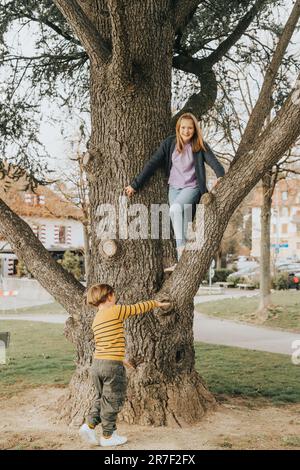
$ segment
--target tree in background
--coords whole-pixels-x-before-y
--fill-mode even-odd
[[[85,134],[83,133],[83,124],[80,129],[80,137],[78,140],[76,147],[76,156],[72,156],[70,159],[71,167],[57,175],[57,180],[54,187],[57,192],[62,195],[65,201],[80,209],[82,214],[81,221],[83,226],[84,244],[84,254],[85,277],[88,278],[89,273],[91,244],[90,235],[91,230],[90,213],[87,178],[83,162],[85,154],[80,151],[80,145]]]

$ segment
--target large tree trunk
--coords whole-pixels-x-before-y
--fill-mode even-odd
[[[171,117],[171,88],[165,85],[171,83],[173,28],[167,21],[161,22],[162,11],[153,11],[152,22],[148,21],[148,2],[142,2],[137,11],[128,7],[126,21],[127,34],[130,45],[130,56],[135,58],[130,71],[119,66],[122,61],[122,51],[118,51],[109,67],[99,67],[92,62],[91,69],[91,100],[92,134],[90,144],[90,158],[86,166],[88,180],[91,220],[91,257],[93,261],[89,271],[88,285],[97,282],[105,282],[115,287],[119,303],[131,303],[153,297],[163,284],[163,266],[164,250],[168,244],[152,240],[119,240],[119,227],[122,223],[119,212],[124,216],[124,209],[120,205],[120,196],[125,204],[130,203],[124,197],[124,188],[141,169],[144,163],[166,135]],[[128,422],[157,425],[197,421],[215,401],[194,369],[195,359],[193,343],[193,299],[189,303],[179,306],[172,314],[173,321],[164,320],[153,314],[129,320],[126,325],[127,356],[136,367],[129,372],[127,400],[122,415]],[[87,379],[92,351],[89,327],[92,318],[90,314],[84,321],[85,326],[78,337],[78,364],[77,371],[71,382],[70,393],[63,408],[71,418],[81,422],[90,403],[87,397],[90,385]],[[111,204],[115,209],[117,217],[117,233],[107,237],[116,240],[116,253],[112,256],[106,256],[104,242],[99,233],[99,226],[102,218],[99,209],[99,204]],[[150,209],[150,203],[167,203],[167,185],[162,183],[161,174],[157,174],[140,194],[136,195],[132,203],[141,203]]]

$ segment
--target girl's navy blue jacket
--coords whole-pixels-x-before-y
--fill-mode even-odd
[[[145,165],[140,174],[136,176],[130,184],[135,191],[139,190],[145,184],[158,168],[163,168],[168,179],[169,178],[172,162],[172,156],[176,143],[176,136],[173,135],[168,137],[163,141],[158,149]],[[193,154],[195,165],[195,170],[198,183],[201,193],[200,197],[207,192],[205,167],[204,163],[207,163],[214,171],[218,178],[224,176],[225,172],[223,167],[219,162],[207,143],[204,143],[206,151],[201,150]]]

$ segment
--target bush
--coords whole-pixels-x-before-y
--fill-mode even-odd
[[[212,280],[214,282],[226,282],[227,277],[235,271],[228,269],[226,269],[222,268],[224,269],[216,269],[215,272],[214,276]]]
[[[235,288],[237,285],[238,284],[250,284],[254,286],[255,288],[259,288],[260,283],[259,282],[259,277],[251,278],[245,275],[246,276],[234,276],[227,280],[235,285],[234,286]]]
[[[67,250],[64,254],[63,258],[60,262],[64,269],[72,274],[73,274],[76,279],[80,279],[82,274],[80,264],[80,260],[79,256]]]
[[[244,281],[244,277],[242,276],[233,276],[231,277],[226,279],[226,282],[230,282],[234,284],[234,286],[235,288],[237,284],[245,282]]]
[[[279,273],[273,277],[272,282],[273,288],[277,290],[285,290],[289,288],[290,281],[289,276],[290,275],[286,272],[283,272]]]

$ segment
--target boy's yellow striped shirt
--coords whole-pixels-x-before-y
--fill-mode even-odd
[[[95,348],[94,359],[100,359],[124,361],[125,357],[125,346],[124,321],[131,316],[145,313],[156,307],[157,307],[157,302],[152,300],[131,305],[114,305],[98,311],[93,321],[92,328],[94,334]]]

